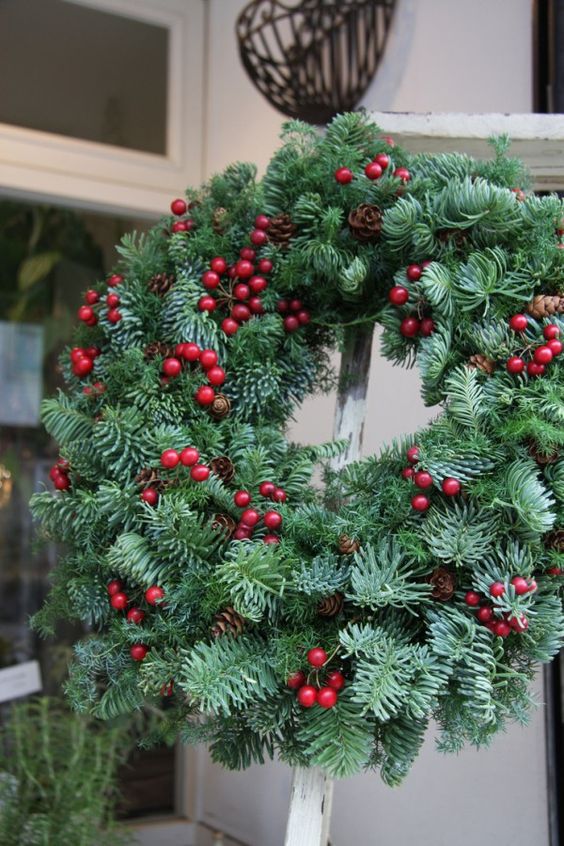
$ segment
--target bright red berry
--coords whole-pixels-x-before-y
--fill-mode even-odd
[[[553,354],[550,348],[546,345],[542,345],[535,350],[533,356],[534,362],[540,365],[545,365],[551,362],[553,357]]]
[[[113,579],[107,584],[106,588],[109,595],[112,596],[121,591],[123,586],[121,580],[117,579]]]
[[[153,585],[148,588],[145,592],[144,596],[147,603],[151,605],[155,605],[164,598],[165,592],[161,586]]]
[[[164,359],[162,366],[162,369],[164,374],[169,377],[177,377],[181,373],[182,369],[182,365],[179,359],[172,357]]]
[[[97,303],[100,299],[100,295],[94,290],[90,289],[85,292],[84,298],[87,305],[93,305]]]
[[[374,161],[379,164],[383,171],[389,166],[390,162],[390,157],[384,153],[380,153],[375,156]]]
[[[177,221],[173,223],[171,229],[173,233],[185,232],[189,231],[190,227],[188,221],[182,220],[181,221]]]
[[[211,349],[205,349],[200,352],[199,360],[201,365],[204,370],[208,370],[218,364],[218,356],[217,352]]]
[[[116,324],[122,320],[122,314],[116,309],[110,309],[107,313],[107,319],[111,324]]]
[[[412,464],[416,464],[419,460],[419,446],[414,445],[407,449],[406,455],[408,462]]]
[[[478,606],[480,602],[480,594],[472,590],[466,592],[464,599],[466,604],[472,607]]]
[[[353,174],[351,170],[347,167],[341,167],[336,170],[334,175],[337,182],[342,185],[349,184],[353,179]]]
[[[414,282],[418,281],[421,277],[423,270],[420,264],[409,264],[406,270],[406,275],[408,280]]]
[[[254,272],[254,267],[250,260],[246,259],[242,259],[237,262],[235,266],[236,276],[240,278],[248,278],[252,276]]]
[[[233,307],[231,311],[231,317],[235,320],[242,323],[245,322],[251,318],[252,314],[248,306],[241,303],[236,303]]]
[[[259,294],[263,292],[268,287],[268,283],[266,279],[262,276],[255,275],[250,278],[248,284],[251,291],[255,294]]]
[[[195,464],[191,469],[190,473],[191,477],[194,481],[201,482],[207,480],[210,474],[210,470],[207,466],[200,464]]]
[[[251,247],[248,246],[241,249],[239,254],[241,259],[251,262],[254,262],[256,258],[256,251]]]
[[[249,299],[251,292],[250,286],[244,283],[239,283],[233,288],[233,293],[236,299],[243,301]]]
[[[186,447],[181,451],[180,456],[180,461],[183,466],[191,467],[198,463],[200,456],[198,450],[192,447]]]
[[[212,404],[215,398],[215,392],[211,386],[202,385],[198,388],[195,395],[195,399],[198,404],[202,406],[208,406]]]
[[[306,681],[306,677],[303,671],[300,670],[291,674],[287,680],[287,686],[291,689],[296,690],[300,688],[304,685]]]
[[[310,665],[316,667],[321,667],[327,662],[328,658],[326,651],[320,647],[314,647],[309,650],[307,654],[307,660]]]
[[[78,376],[82,377],[90,373],[93,369],[93,361],[89,358],[85,356],[74,363],[73,368],[73,373]]]
[[[430,501],[428,497],[422,494],[417,494],[412,498],[411,503],[412,507],[417,511],[423,512],[427,510],[430,506]]]
[[[222,329],[226,335],[233,335],[237,332],[241,325],[235,320],[231,318],[225,318],[221,324]]]
[[[380,178],[383,173],[383,169],[379,163],[374,161],[366,165],[364,171],[367,178],[371,180],[376,180]]]
[[[154,488],[148,487],[141,492],[140,498],[142,501],[152,506],[156,505],[158,501],[159,497],[158,493]]]
[[[260,495],[265,497],[269,497],[273,494],[275,490],[275,486],[273,482],[269,481],[262,481],[259,486],[259,491]]]
[[[511,579],[511,584],[514,588],[517,595],[522,595],[529,592],[530,586],[526,579],[520,576],[516,576]]]
[[[505,586],[503,582],[498,581],[490,584],[489,592],[492,597],[498,598],[504,595],[505,591]]]
[[[527,630],[529,626],[528,618],[523,614],[518,615],[520,616],[510,618],[507,621],[512,630],[518,633],[521,633]]]
[[[403,182],[406,183],[411,180],[411,175],[408,169],[404,167],[399,167],[394,170],[393,175],[399,179]]]
[[[203,311],[211,312],[215,310],[217,306],[217,302],[213,296],[209,295],[204,295],[199,299],[198,304],[198,310]]]
[[[260,518],[260,514],[254,509],[246,509],[242,514],[240,518],[240,522],[247,527],[252,528],[259,522]]]
[[[404,337],[411,338],[415,337],[418,333],[420,328],[420,323],[418,319],[412,316],[410,316],[403,319],[400,325],[400,332]]]
[[[198,345],[194,343],[184,343],[183,346],[183,351],[182,356],[186,361],[193,362],[198,360],[200,356],[200,349]]]
[[[452,477],[447,477],[442,481],[441,486],[443,493],[448,496],[455,496],[459,494],[461,489],[461,484],[459,480]]]
[[[547,324],[543,329],[543,335],[546,340],[551,340],[559,337],[560,333],[560,330],[558,326],[554,324]]]
[[[251,496],[249,492],[244,490],[238,490],[234,495],[233,499],[234,503],[237,507],[246,508],[250,504],[251,500]]]
[[[317,691],[316,688],[310,685],[304,685],[298,690],[297,695],[297,699],[301,706],[307,708],[312,707],[316,702]]]
[[[519,333],[526,331],[528,324],[528,320],[525,314],[516,314],[511,317],[509,321],[509,325],[512,330]]]
[[[71,485],[69,477],[63,473],[59,473],[59,475],[55,478],[53,480],[54,487],[58,490],[68,490]]]
[[[414,473],[414,481],[417,486],[423,489],[430,488],[433,484],[433,479],[431,475],[426,471],[419,471]]]
[[[233,534],[232,537],[235,540],[243,540],[251,538],[251,530],[243,527],[238,527]]]
[[[388,298],[391,304],[395,306],[402,306],[406,304],[409,298],[409,291],[405,287],[401,286],[394,286],[389,290]]]
[[[136,644],[130,647],[130,654],[133,660],[138,661],[143,661],[149,651],[149,647],[143,644]]]
[[[220,275],[224,274],[227,269],[227,264],[226,260],[222,257],[214,257],[210,263],[210,267],[212,271]]]
[[[86,322],[92,319],[95,315],[95,313],[91,306],[83,305],[78,310],[77,315],[80,320]]]
[[[487,623],[493,620],[494,616],[494,612],[492,607],[486,605],[479,608],[476,614],[477,619],[482,623]]]
[[[176,450],[172,449],[168,449],[163,451],[160,458],[161,465],[167,469],[171,469],[177,466],[180,460],[179,454]]]
[[[122,592],[117,592],[111,596],[110,603],[112,607],[116,610],[123,610],[127,605],[129,601],[127,595]]]
[[[506,367],[507,371],[512,374],[517,374],[522,373],[525,368],[525,363],[522,358],[516,356],[512,356],[507,360]]]
[[[258,269],[260,273],[267,274],[271,272],[273,268],[273,264],[271,260],[267,258],[264,258],[259,261],[258,265]]]
[[[264,314],[265,310],[262,300],[257,296],[251,296],[248,301],[248,306],[252,314]]]
[[[268,534],[263,537],[263,543],[268,544],[276,544],[280,543],[280,540],[278,536],[272,534]]]
[[[250,239],[253,244],[258,247],[265,245],[268,241],[268,236],[266,232],[262,229],[257,228],[250,233]]]
[[[555,357],[561,354],[564,347],[563,343],[557,338],[553,338],[548,341],[546,345],[551,351],[553,356]]]
[[[173,214],[177,216],[180,216],[186,213],[187,209],[187,205],[185,201],[181,198],[177,198],[171,202],[170,208]]]
[[[402,476],[405,480],[409,480],[413,478],[414,474],[414,471],[412,467],[406,467],[402,469]]]
[[[317,691],[316,699],[317,703],[324,708],[333,708],[337,702],[338,698],[337,691],[332,687],[324,687]]]
[[[268,511],[264,514],[263,521],[266,527],[271,530],[277,530],[281,527],[283,520],[282,516],[278,512],[272,511]]]
[[[145,616],[145,612],[138,608],[132,607],[127,613],[126,617],[128,621],[136,624],[140,624],[143,620]]]
[[[267,230],[270,225],[270,220],[267,216],[263,214],[258,214],[255,218],[254,224],[257,229]]]
[[[212,270],[208,270],[203,273],[202,278],[202,282],[205,288],[209,290],[216,289],[219,285],[221,280],[219,274]]]
[[[108,286],[115,287],[124,282],[124,277],[120,274],[112,274],[107,281]]]
[[[120,297],[115,293],[109,293],[106,298],[106,303],[109,309],[113,309],[117,307],[120,303]]]
[[[300,325],[306,325],[310,322],[311,318],[310,312],[304,309],[298,311],[296,315]]]
[[[300,324],[298,318],[293,315],[288,315],[290,316],[285,317],[283,321],[284,329],[289,333],[296,331],[299,327]]]
[[[435,323],[431,318],[427,317],[421,320],[420,327],[420,334],[424,337],[428,337],[433,333],[435,329]]]
[[[535,361],[530,361],[527,365],[527,374],[532,377],[537,377],[543,375],[545,371],[545,365],[536,363]]]
[[[277,487],[271,495],[271,499],[276,502],[286,502],[287,498],[286,492],[281,488]]]
[[[495,626],[493,630],[496,636],[506,638],[511,632],[511,627],[505,620],[496,621]]]
[[[340,671],[334,670],[327,674],[326,681],[327,685],[337,691],[343,689],[345,685],[345,677]]]

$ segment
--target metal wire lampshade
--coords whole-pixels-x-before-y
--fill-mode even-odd
[[[252,81],[271,104],[285,115],[317,124],[325,123],[338,113],[353,109],[365,92],[381,60],[396,5],[396,0],[344,0],[337,2],[322,0],[304,0],[296,5],[277,0],[253,0],[240,13],[236,26],[241,59]]]

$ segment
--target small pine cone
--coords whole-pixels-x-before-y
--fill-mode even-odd
[[[228,397],[221,393],[217,393],[210,407],[210,413],[217,421],[225,417],[229,414],[231,407],[231,403]]]
[[[456,580],[454,574],[445,568],[440,567],[435,569],[428,579],[433,588],[431,594],[432,598],[441,601],[447,601],[451,599],[454,593],[456,586]]]
[[[164,481],[160,479],[158,470],[154,468],[143,468],[135,478],[135,482],[142,488],[151,487],[160,492],[162,492],[165,486]]]
[[[212,528],[219,531],[225,532],[229,538],[236,529],[236,522],[230,515],[222,514],[215,514],[212,520]]]
[[[336,593],[321,600],[321,601],[318,607],[318,615],[325,617],[333,617],[340,613],[343,607],[344,596],[339,592]]]
[[[564,297],[559,294],[553,295],[547,295],[541,294],[533,297],[527,306],[527,312],[532,316],[538,319],[549,317],[555,314],[564,313]]]
[[[211,632],[214,637],[218,637],[227,633],[237,637],[243,632],[245,624],[245,620],[231,605],[221,611],[215,614],[214,621]]]
[[[478,368],[489,375],[492,375],[495,370],[495,362],[491,359],[482,354],[475,354],[470,357],[468,366],[474,369]]]
[[[156,341],[147,345],[144,350],[144,355],[147,360],[152,360],[157,357],[167,358],[174,355],[174,346],[162,342]]]
[[[271,244],[282,247],[288,247],[291,239],[295,234],[297,230],[297,226],[293,222],[289,214],[285,213],[281,213],[271,217],[268,229],[268,237]]]
[[[358,552],[360,549],[360,544],[358,540],[352,538],[345,534],[342,534],[339,538],[339,551],[343,554],[352,554]]]
[[[564,552],[564,529],[558,528],[545,535],[544,540],[545,546],[555,550],[558,552]]]
[[[354,238],[361,242],[373,242],[378,240],[380,236],[382,225],[382,212],[379,207],[374,205],[363,203],[356,208],[351,210],[348,217],[349,228]]]
[[[219,207],[214,210],[212,217],[212,227],[215,233],[221,236],[224,232],[227,214],[227,210],[223,207]]]
[[[555,463],[559,457],[558,451],[553,451],[549,453],[541,451],[536,443],[532,439],[528,445],[528,451],[530,456],[534,459],[536,463],[542,466]]]
[[[165,273],[159,273],[151,277],[148,282],[148,287],[151,292],[161,297],[165,295],[171,288],[175,281],[174,275]]]
[[[228,483],[232,480],[235,474],[235,467],[234,465],[228,456],[220,456],[211,460],[210,465],[212,472],[220,478],[223,482]]]

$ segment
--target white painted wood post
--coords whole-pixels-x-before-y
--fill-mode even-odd
[[[374,325],[359,325],[346,330],[340,370],[334,426],[334,440],[348,439],[349,443],[346,452],[333,462],[335,467],[341,467],[359,458],[361,453]],[[294,768],[285,846],[327,846],[329,835],[334,783],[320,768]]]

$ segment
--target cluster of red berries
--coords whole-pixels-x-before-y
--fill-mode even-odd
[[[546,342],[534,349],[532,359],[526,362],[521,355],[510,356],[506,364],[506,369],[511,374],[520,374],[526,370],[528,375],[534,377],[543,375],[546,367],[555,357],[561,354],[564,348],[563,343],[559,340],[560,330],[556,324],[548,324],[543,327],[543,335]],[[513,331],[520,334],[525,332],[528,327],[528,317],[524,314],[517,314],[510,317],[509,326]],[[532,344],[524,349],[524,354],[532,349]]]
[[[436,327],[431,317],[420,314],[424,303],[418,303],[418,313],[409,315],[404,318],[400,325],[400,331],[403,336],[407,338],[413,338],[419,335],[426,337],[430,336]],[[407,304],[410,297],[410,292],[404,285],[395,285],[390,290],[388,294],[389,302],[394,306],[399,308]],[[424,270],[431,262],[429,259],[419,264],[409,264],[406,270],[406,276],[409,282],[418,282]]]
[[[80,378],[84,377],[91,373],[93,369],[95,360],[101,353],[100,347],[95,346],[91,346],[86,348],[75,347],[71,349],[70,356],[71,365],[73,374]]]
[[[250,492],[246,490],[237,490],[233,497],[234,504],[239,508],[245,509],[240,516],[239,522],[233,534],[233,539],[238,540],[250,539],[261,521],[270,532],[263,537],[263,542],[267,544],[279,544],[279,537],[273,533],[281,528],[283,519],[279,512],[272,510],[268,510],[262,515],[254,508],[248,508],[252,500]],[[259,484],[259,494],[263,497],[276,502],[284,503],[287,498],[286,492],[271,481],[264,481]]]
[[[553,576],[560,576],[564,574],[564,572],[561,567],[555,566],[550,566],[546,571],[547,574]]]
[[[416,486],[424,490],[431,488],[434,484],[434,480],[430,473],[424,470],[415,471],[412,466],[408,466],[402,469],[402,477],[406,480],[410,480],[414,482]],[[458,479],[451,477],[445,477],[441,483],[441,489],[446,496],[452,497],[458,495],[461,490],[461,484]],[[429,497],[421,493],[413,496],[411,502],[412,507],[416,510],[421,512],[425,511],[429,508],[431,503]],[[418,463],[419,459],[419,449],[415,444],[408,449],[406,454],[408,462],[412,465]]]
[[[301,670],[291,674],[287,681],[287,686],[291,689],[297,691],[297,700],[302,707],[309,708],[316,704],[324,708],[331,708],[335,706],[338,700],[338,692],[345,687],[345,679],[342,673],[337,670],[327,671],[322,685],[316,678],[317,686],[309,684],[305,673]],[[314,647],[307,652],[307,660],[311,667],[319,669],[325,666],[328,661],[328,655],[322,647]]]
[[[364,167],[364,173],[367,178],[372,181],[380,179],[391,164],[391,157],[384,153],[379,153]],[[354,178],[354,173],[349,167],[340,167],[335,171],[334,175],[337,182],[342,185],[350,184]],[[391,174],[405,184],[411,179],[411,175],[408,169],[404,167],[396,167]],[[393,142],[389,146],[394,147],[393,139],[386,139]]]
[[[208,406],[212,404],[215,398],[214,387],[219,387],[224,384],[226,376],[224,369],[218,365],[218,355],[214,350],[208,349],[201,350],[197,344],[190,342],[177,344],[175,348],[175,356],[164,359],[162,366],[164,381],[179,376],[183,369],[183,363],[199,364],[205,373],[209,385],[200,386],[197,390],[195,396],[196,401],[199,405]]]
[[[85,304],[78,309],[77,316],[82,321],[88,326],[92,327],[98,323],[98,317],[95,311],[94,306],[100,303],[100,294],[92,289],[88,289],[84,296]],[[110,292],[106,297],[105,302],[107,309],[106,317],[109,322],[115,324],[119,322],[122,318],[122,314],[118,309],[120,302],[120,298],[118,294],[114,292]],[[107,284],[111,287],[115,287],[123,281],[123,277],[116,274],[110,277]]]
[[[470,590],[465,594],[465,601],[468,606],[477,608],[475,617],[495,635],[505,638],[513,631],[517,633],[523,633],[528,629],[529,623],[527,617],[522,613],[517,616],[506,612],[502,614],[502,618],[496,618],[493,604],[489,602],[476,591]],[[535,579],[528,580],[521,576],[514,576],[510,583],[514,590],[515,595],[519,596],[532,593],[538,588]],[[489,593],[492,598],[500,598],[506,594],[507,590],[506,585],[499,580],[490,584]]]
[[[106,392],[106,387],[103,383],[99,381],[95,381],[92,385],[85,385],[82,390],[83,394],[87,396],[94,397],[100,396],[102,394]]]
[[[306,325],[310,322],[311,316],[309,311],[304,308],[301,300],[296,299],[282,299],[277,302],[277,310],[283,317],[283,323],[285,331],[290,333],[295,331],[301,326]]]
[[[121,611],[126,609],[130,602],[129,598],[124,591],[123,583],[118,579],[113,579],[107,585],[107,589],[110,599],[110,604],[113,609],[117,611]],[[165,595],[164,589],[154,584],[146,590],[144,595],[146,603],[153,606],[160,604]],[[127,621],[138,625],[141,624],[145,617],[145,612],[141,609],[137,607],[130,607],[126,614]],[[134,644],[130,649],[130,654],[133,660],[138,661],[142,661],[146,656],[150,648],[144,644]]]
[[[177,217],[182,218],[192,206],[192,204],[187,204],[182,198],[177,198],[171,202],[171,212]],[[193,229],[195,224],[193,219],[189,218],[183,218],[185,219],[175,221],[172,225],[171,230],[173,233],[184,232],[188,232]]]
[[[61,457],[59,457],[57,461],[50,470],[49,476],[57,490],[67,490],[70,488],[71,484],[69,476],[70,465],[69,461]]]

